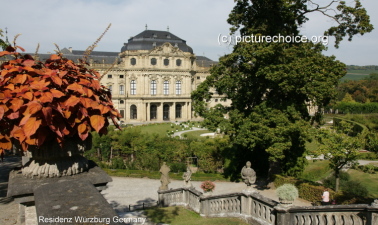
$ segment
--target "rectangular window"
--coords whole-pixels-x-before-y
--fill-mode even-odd
[[[120,110],[121,118],[124,118],[125,115],[124,110]]]
[[[136,95],[136,82],[137,81],[133,80],[131,82],[131,88],[130,86],[131,94],[132,95]]]
[[[164,81],[163,87],[163,91],[164,95],[169,95],[169,82],[168,81]]]
[[[181,93],[181,81],[176,81],[176,95],[180,95]]]
[[[151,83],[151,88],[150,86],[151,90],[151,95],[156,95],[156,90],[157,92],[156,87],[156,80],[152,80]]]
[[[124,79],[124,75],[123,75],[118,76],[122,79],[123,77]]]
[[[107,75],[108,78],[112,78],[112,75],[110,74]]]
[[[112,93],[112,85],[109,85],[108,88],[111,93]]]
[[[124,95],[124,85],[120,85],[119,88],[119,93],[120,95]]]

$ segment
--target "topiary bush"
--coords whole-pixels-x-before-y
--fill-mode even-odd
[[[290,184],[283,184],[276,189],[276,193],[280,200],[281,201],[284,203],[286,203],[294,201],[299,196],[298,189],[294,186],[296,185]]]

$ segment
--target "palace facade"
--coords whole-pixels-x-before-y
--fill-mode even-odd
[[[131,38],[125,43],[120,52],[92,52],[90,59],[90,66],[105,75],[101,80],[101,84],[108,87],[112,93],[112,99],[115,106],[119,111],[122,116],[121,123],[134,123],[176,121],[199,120],[202,118],[195,117],[192,109],[191,92],[196,89],[199,84],[204,81],[209,74],[209,68],[217,63],[205,57],[195,55],[192,48],[186,44],[186,41],[167,31],[146,30]],[[68,58],[80,58],[84,52],[65,48],[61,52]],[[219,96],[214,98],[208,103],[210,107],[219,103],[224,104],[229,104],[228,100],[225,101]],[[109,70],[113,63],[115,63],[113,67]]]

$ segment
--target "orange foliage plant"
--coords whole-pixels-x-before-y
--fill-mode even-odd
[[[94,130],[101,134],[106,134],[109,123],[110,118],[117,127],[116,119],[121,116],[112,104],[110,91],[100,84],[100,74],[94,70],[86,68],[87,64],[83,60],[79,65],[59,54],[53,54],[44,62],[34,59],[31,55],[17,53],[17,49],[24,51],[21,47],[15,47],[9,47],[4,51],[0,52],[0,57],[5,55],[12,56],[11,60],[4,62],[0,67],[0,149],[11,149],[14,141],[18,141],[24,152],[31,146],[39,147],[45,142],[54,139],[63,147],[65,137],[71,137],[78,135],[83,141],[87,138],[90,131]]]

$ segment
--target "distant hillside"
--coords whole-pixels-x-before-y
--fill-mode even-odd
[[[340,79],[341,81],[350,80],[359,80],[363,79],[367,77],[372,73],[378,73],[378,65],[356,66],[358,65],[347,65],[347,73],[344,77]]]

